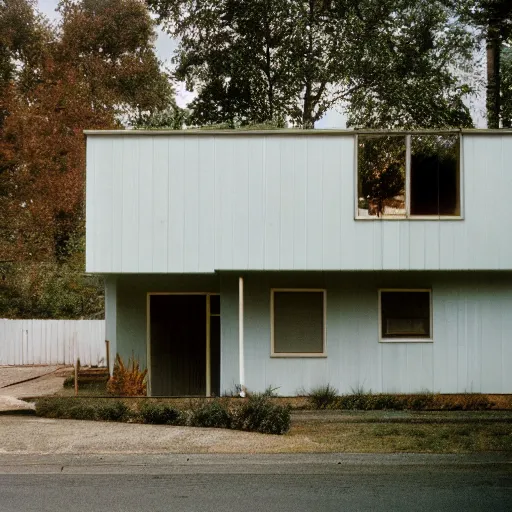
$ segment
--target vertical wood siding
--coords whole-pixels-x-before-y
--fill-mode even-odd
[[[105,330],[105,320],[18,320],[0,319],[0,365],[65,364],[74,364],[79,356],[82,365],[106,366]]]
[[[244,334],[246,385],[251,391],[262,391],[269,387],[277,387],[280,395],[293,395],[329,383],[345,394],[362,387],[367,391],[408,393],[426,391],[448,393],[476,392],[491,393],[512,393],[512,374],[509,367],[512,356],[512,274],[425,273],[326,273],[248,274],[245,278],[245,307]],[[270,291],[271,287],[324,287],[327,291],[327,358],[270,358]],[[377,291],[379,287],[432,288],[433,310],[433,343],[378,343],[378,304]],[[221,391],[232,390],[238,378],[237,307],[236,276],[221,278],[222,314],[222,372]]]
[[[87,147],[87,268],[88,272],[165,273],[200,273],[225,270],[423,270],[512,269],[512,202],[509,197],[512,186],[512,135],[463,135],[462,186],[463,220],[354,220],[354,135],[308,135],[294,137],[275,135],[203,136],[191,135],[89,136]]]

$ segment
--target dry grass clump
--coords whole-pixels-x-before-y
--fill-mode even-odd
[[[121,356],[117,353],[112,376],[107,385],[107,392],[116,396],[141,396],[146,395],[147,388],[146,383],[147,369],[141,370],[139,362],[134,356],[130,357],[126,366],[123,362]]]
[[[454,395],[429,393],[402,394],[374,393],[360,389],[355,390],[351,393],[338,395],[335,389],[327,385],[312,390],[307,396],[309,406],[313,409],[358,410],[402,410],[425,411],[445,410],[450,411],[481,411],[499,408],[503,408],[504,400],[498,401],[486,394],[472,393],[452,394]]]

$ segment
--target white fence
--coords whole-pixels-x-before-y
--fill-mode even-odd
[[[105,325],[105,320],[18,320],[0,319],[0,365],[64,364],[73,364],[79,358],[82,365],[106,366]]]

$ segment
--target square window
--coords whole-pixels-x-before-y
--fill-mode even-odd
[[[271,326],[272,356],[320,356],[325,355],[325,290],[271,290]]]
[[[461,218],[460,138],[458,133],[391,135],[357,135],[357,184],[356,219],[399,219],[416,217],[449,218]]]
[[[431,294],[431,290],[379,290],[380,306],[380,339],[383,341],[419,341],[424,340],[431,341],[432,337],[432,325]]]

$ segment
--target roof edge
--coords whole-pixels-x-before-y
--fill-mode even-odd
[[[287,129],[265,130],[240,130],[230,129],[222,130],[196,129],[174,130],[137,130],[130,129],[126,130],[84,130],[83,133],[87,136],[207,136],[293,136],[344,136],[365,135],[373,135],[380,134],[384,135],[431,134],[438,134],[459,133],[471,135],[512,135],[512,129],[422,129],[414,130],[358,129],[354,130],[350,129]]]

